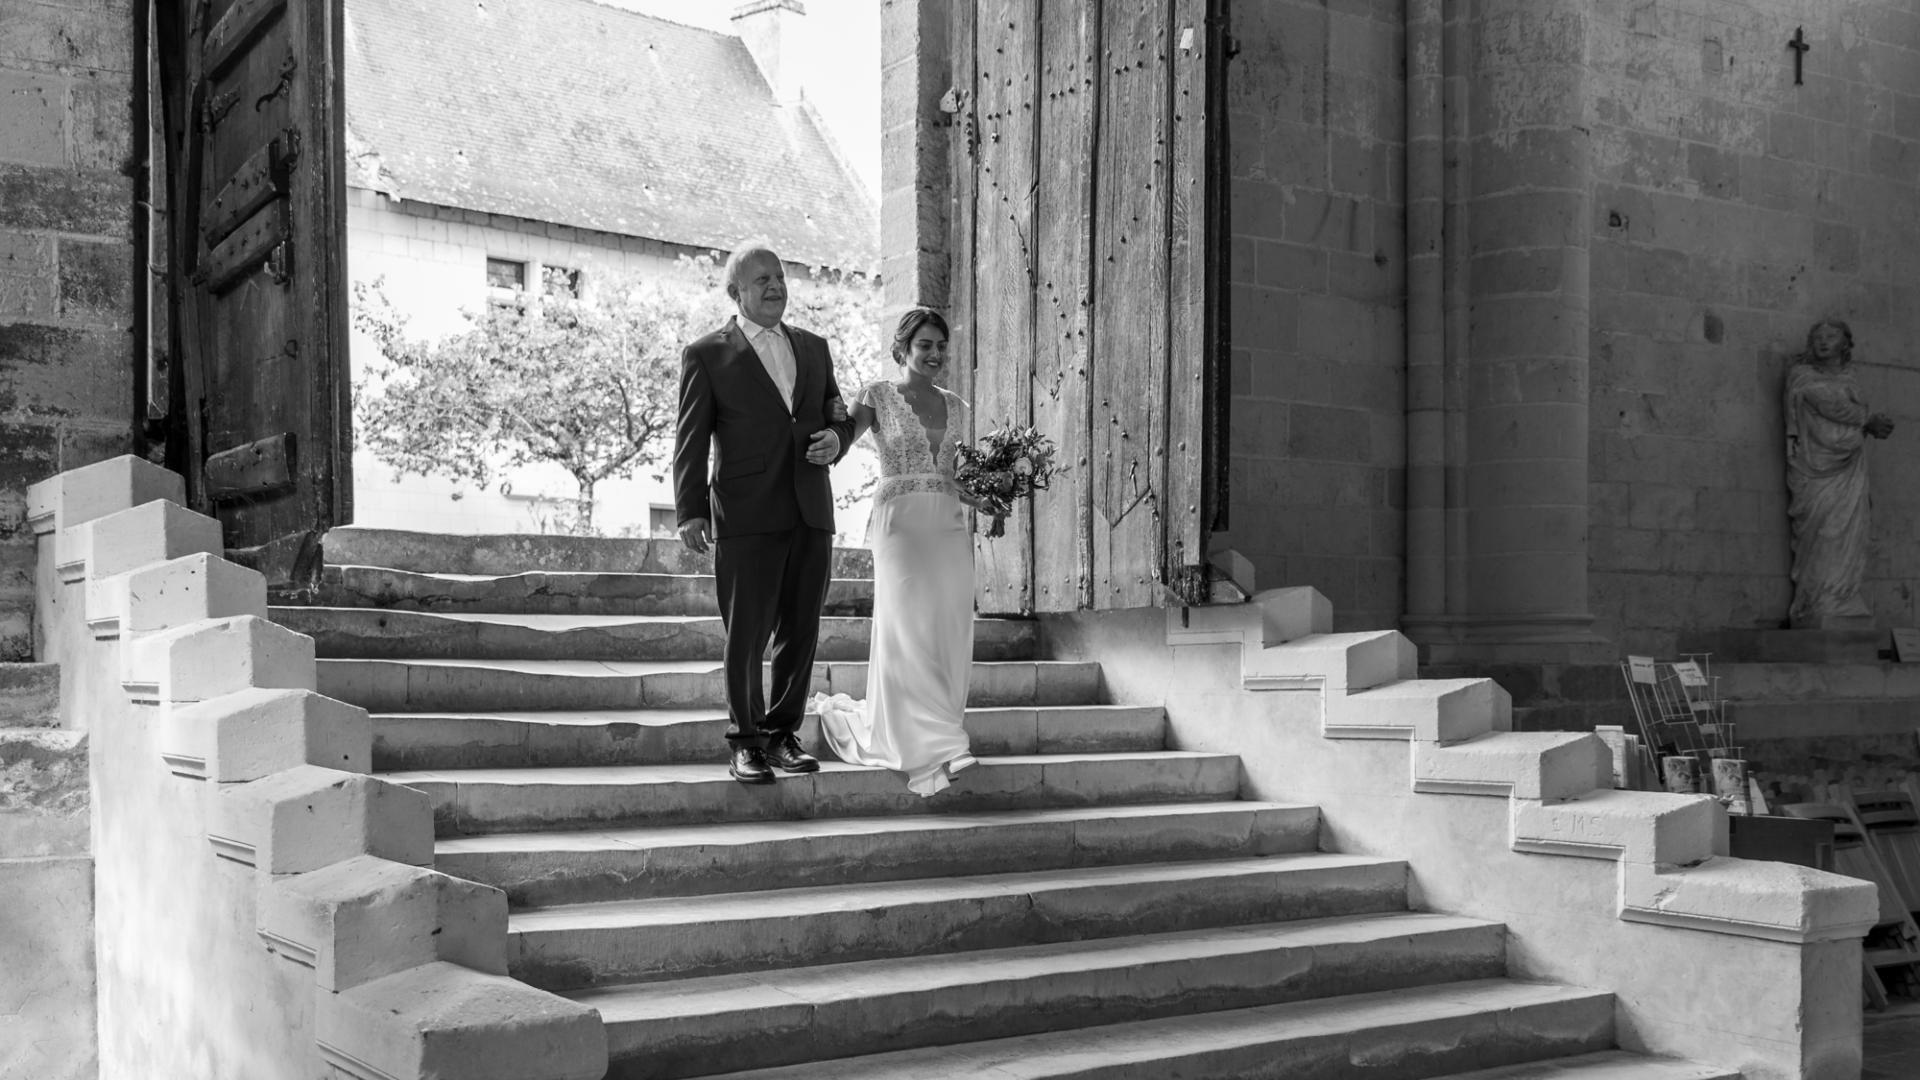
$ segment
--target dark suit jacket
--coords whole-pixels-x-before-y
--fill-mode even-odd
[[[840,396],[827,342],[810,332],[786,325],[795,360],[796,375],[791,414],[760,359],[733,319],[726,326],[688,345],[683,352],[679,417],[673,472],[678,523],[702,517],[710,520],[715,538],[790,530],[800,524],[830,532],[835,528],[828,466],[809,464],[804,457],[812,434],[830,427],[839,434],[841,456],[850,448],[853,421],[828,422],[827,399]]]

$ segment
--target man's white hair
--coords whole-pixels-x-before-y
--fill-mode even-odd
[[[737,291],[740,285],[739,276],[743,265],[754,256],[764,253],[779,261],[779,256],[763,241],[751,241],[732,251],[724,265],[724,281],[728,295],[737,299]]]

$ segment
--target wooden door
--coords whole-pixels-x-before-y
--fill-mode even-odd
[[[955,83],[966,95],[954,158],[953,316],[963,389],[973,402],[977,432],[1008,424],[1034,424],[1056,441],[1069,471],[1010,520],[1004,539],[978,538],[978,608],[996,614],[1151,606],[1204,600],[1206,531],[1219,512],[1215,425],[1207,413],[1219,390],[1218,184],[1218,0],[955,0]]]
[[[177,340],[169,462],[184,472],[194,507],[220,517],[230,553],[263,569],[276,584],[300,586],[317,574],[318,535],[351,519],[350,423],[346,319],[341,0],[161,0],[164,16],[157,31],[168,120]]]

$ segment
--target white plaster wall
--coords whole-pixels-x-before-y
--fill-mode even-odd
[[[1239,754],[1244,766],[1242,798],[1314,804],[1323,809],[1322,849],[1405,859],[1412,870],[1411,904],[1416,908],[1498,921],[1507,925],[1510,974],[1609,990],[1616,994],[1619,1044],[1629,1049],[1676,1055],[1743,1070],[1748,1080],[1853,1080],[1860,1070],[1859,941],[1854,939],[1806,946],[1624,921],[1618,917],[1619,865],[1612,860],[1514,852],[1508,797],[1416,793],[1412,789],[1407,741],[1326,738],[1321,735],[1321,694],[1314,692],[1252,692],[1242,689],[1239,645],[1166,646],[1166,612],[1149,610],[1045,618],[1046,656],[1101,661],[1108,701],[1166,707],[1172,747]]]
[[[410,318],[409,331],[416,336],[435,337],[464,329],[463,310],[474,310],[487,301],[486,262],[489,257],[528,262],[528,282],[538,283],[544,265],[581,269],[584,287],[591,293],[598,275],[661,273],[671,269],[679,250],[659,243],[448,208],[398,204],[374,190],[349,189],[348,278],[365,283],[383,277],[386,296]],[[572,500],[578,488],[558,466],[515,469],[501,477],[512,494],[460,485],[441,477],[396,476],[395,470],[361,448],[354,455],[355,525],[454,533],[543,532],[542,520],[552,518],[554,500]],[[609,480],[596,487],[596,525],[610,535],[632,528],[644,536],[651,505],[672,505],[671,484],[644,467],[633,480]],[[350,358],[357,382],[378,352],[370,337],[356,332],[352,337]]]
[[[324,1075],[313,1033],[314,972],[274,957],[256,935],[259,872],[216,856],[206,834],[210,784],[170,774],[160,755],[158,706],[132,704],[120,682],[122,642],[94,640],[84,623],[84,582],[53,586],[61,615],[50,631],[63,664],[68,693],[65,710],[87,717],[91,738],[92,835],[100,1080],[150,1080],[161,1077],[245,1077],[249,1080],[307,1080]]]

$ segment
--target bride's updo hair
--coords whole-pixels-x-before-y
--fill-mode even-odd
[[[902,364],[914,338],[923,327],[930,325],[939,331],[943,338],[950,339],[951,335],[947,322],[939,312],[927,307],[916,307],[903,314],[894,333],[891,354],[895,364]]]

